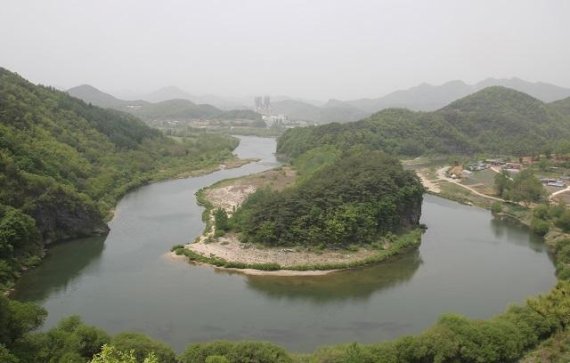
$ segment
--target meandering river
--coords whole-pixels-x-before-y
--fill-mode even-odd
[[[241,142],[236,152],[241,158],[258,158],[262,160],[237,169],[223,170],[204,176],[158,183],[137,189],[124,197],[119,204],[108,236],[66,242],[52,247],[42,265],[24,275],[16,287],[15,298],[42,304],[50,314],[43,329],[51,327],[64,317],[74,314],[80,315],[84,321],[113,333],[124,331],[137,331],[167,342],[180,352],[190,343],[219,339],[245,339],[268,340],[296,351],[311,351],[318,346],[350,341],[375,342],[421,331],[434,323],[443,312],[458,312],[474,318],[487,318],[501,312],[511,303],[522,303],[526,297],[548,291],[556,282],[552,262],[544,244],[521,227],[494,221],[488,211],[462,205],[429,195],[424,198],[422,220],[428,227],[419,250],[394,261],[373,267],[314,277],[288,277],[246,276],[170,260],[164,256],[172,245],[192,241],[204,228],[201,218],[202,209],[196,205],[194,192],[219,180],[262,171],[279,165],[274,158],[275,140],[241,136]]]

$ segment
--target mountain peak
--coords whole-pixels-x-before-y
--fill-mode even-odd
[[[101,107],[111,107],[120,105],[125,102],[113,96],[102,91],[91,85],[87,84],[83,84],[69,89],[68,88],[67,93],[72,96]]]
[[[491,86],[478,91],[470,95],[455,101],[442,109],[444,111],[479,112],[486,114],[495,112],[519,114],[538,112],[543,112],[545,103],[525,93],[503,86]]]

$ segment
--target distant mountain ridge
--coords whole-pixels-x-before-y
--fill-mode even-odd
[[[239,116],[241,118],[247,118],[253,120],[259,120],[262,116],[251,110],[236,110],[226,111],[209,104],[197,104],[183,97],[187,95],[184,92],[174,87],[170,87],[160,90],[153,97],[159,102],[151,102],[144,100],[140,100],[128,101],[119,99],[111,95],[101,91],[94,87],[89,85],[82,85],[68,90],[67,93],[84,101],[100,107],[114,109],[132,114],[146,121],[161,120],[182,120],[208,118],[229,119],[234,119]],[[171,96],[181,96],[179,97],[171,98],[167,98]]]
[[[492,86],[501,86],[513,89],[527,94],[547,103],[562,99],[570,96],[570,89],[542,82],[531,83],[518,78],[504,79],[499,79],[489,78],[473,85],[470,85],[458,80],[447,82],[441,85],[436,86],[424,83],[406,90],[401,90],[393,92],[383,97],[377,98],[359,99],[344,102],[369,113],[373,113],[388,108],[406,108],[415,111],[434,111],[443,107],[456,100],[474,93],[485,88]]]
[[[149,102],[154,103],[175,99],[185,99],[197,104],[209,104],[225,111],[239,109],[248,109],[247,105],[252,103],[239,98],[235,98],[212,95],[197,95],[189,93],[175,86],[167,86],[149,93],[139,93],[132,91],[126,91],[118,92],[119,98],[130,100],[134,99],[138,99]]]
[[[362,119],[384,109],[391,108],[403,108],[415,111],[434,111],[442,108],[454,101],[491,86],[502,86],[525,93],[547,103],[570,97],[570,89],[543,82],[529,82],[518,78],[502,79],[489,78],[471,85],[459,80],[452,81],[439,85],[431,85],[426,83],[404,90],[395,91],[382,97],[351,100],[344,100],[331,99],[323,104],[290,97],[280,96],[272,97],[272,109],[274,114],[283,114],[293,120],[301,120],[323,124],[333,122],[350,122]],[[164,109],[166,105],[156,106],[151,105],[167,101],[178,100],[186,100],[186,111],[179,110],[174,116],[179,117],[186,115],[190,117],[212,117],[213,113],[211,107],[200,107],[205,104],[214,106],[221,112],[237,107],[243,100],[235,102],[218,96],[208,96],[196,97],[174,86],[166,87],[144,96],[139,101],[125,101],[102,92],[90,86],[85,85],[69,89],[70,94],[99,106],[114,108],[132,113],[148,121],[150,115],[157,115],[153,108]]]
[[[424,83],[406,90],[399,90],[378,98],[368,98],[344,101],[332,99],[320,106],[299,100],[289,99],[279,101],[272,104],[274,112],[285,114],[290,118],[322,123],[338,122],[342,123],[356,121],[369,116],[379,111],[390,108],[402,108],[414,111],[434,111],[440,109],[457,100],[491,86],[501,86],[522,92],[547,103],[570,97],[570,89],[542,82],[529,82],[518,78],[504,79],[489,78],[478,83],[471,85],[459,80],[447,82],[441,85],[432,85]]]
[[[484,153],[496,155],[528,155],[547,151],[565,153],[570,152],[570,98],[551,103],[545,103],[525,93],[501,86],[492,86],[455,101],[437,111],[425,112],[396,108],[382,110],[365,119],[353,123],[324,125],[310,128],[288,130],[278,141],[277,152],[294,158],[316,147],[330,145],[343,149],[361,145],[393,154],[409,157],[413,157],[426,154],[457,154],[472,155],[476,153]]]

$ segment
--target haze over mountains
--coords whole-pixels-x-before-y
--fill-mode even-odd
[[[383,109],[393,107],[406,108],[416,111],[434,111],[441,108],[458,99],[474,93],[485,88],[492,86],[501,86],[509,88],[525,93],[538,99],[544,102],[550,102],[562,99],[570,96],[570,89],[561,87],[551,84],[539,82],[535,83],[529,82],[518,78],[504,79],[499,79],[489,78],[476,84],[470,85],[458,80],[445,83],[441,85],[435,86],[424,83],[407,90],[396,91],[380,98],[351,100],[346,102],[350,105],[368,112],[373,113]]]
[[[331,99],[325,103],[318,104],[318,101],[282,96],[273,97],[272,110],[273,114],[284,114],[290,119],[320,123],[356,121],[387,108],[404,108],[414,111],[434,111],[444,107],[454,101],[491,86],[502,86],[522,92],[548,103],[570,97],[570,89],[547,83],[539,82],[533,83],[518,78],[504,79],[489,78],[472,85],[457,80],[438,85],[424,83],[409,89],[396,91],[382,97],[351,100],[346,101]],[[99,106],[113,108],[129,112],[145,119],[156,117],[223,117],[224,111],[240,109],[251,109],[252,100],[240,99],[230,99],[213,95],[205,96],[194,96],[174,86],[165,87],[143,96],[138,100],[132,101],[122,100],[88,85],[82,85],[68,90],[69,94]],[[173,107],[177,111],[164,113],[169,107]]]
[[[501,86],[513,89],[528,94],[546,103],[570,97],[570,89],[542,82],[534,83],[515,78],[507,79],[499,79],[489,78],[476,84],[470,85],[462,81],[452,81],[439,85],[431,85],[424,83],[409,89],[396,91],[382,97],[343,101],[331,99],[325,104],[319,107],[299,100],[287,100],[273,103],[273,109],[290,117],[323,123],[332,122],[342,122],[355,121],[387,108],[404,108],[414,111],[434,111],[444,107],[454,101],[491,86]]]
[[[253,120],[258,120],[262,117],[253,111],[244,109],[228,111],[218,108],[210,104],[197,104],[189,100],[187,94],[180,90],[173,87],[162,89],[148,96],[148,99],[153,99],[161,101],[133,100],[123,100],[101,91],[94,87],[89,85],[81,85],[68,90],[67,93],[84,101],[103,108],[110,108],[130,113],[146,121],[158,120],[211,118],[228,120],[232,119],[241,118]]]

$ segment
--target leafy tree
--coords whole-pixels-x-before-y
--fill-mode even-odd
[[[212,360],[212,356],[224,357],[230,363],[252,362],[261,363],[288,363],[293,361],[286,351],[282,348],[270,343],[260,342],[237,342],[237,343],[222,341],[190,345],[180,357],[180,363],[209,363],[208,359]],[[224,361],[217,358],[220,363]]]
[[[142,363],[151,355],[155,356],[158,361],[162,363],[175,363],[177,362],[175,354],[170,347],[161,342],[151,339],[143,334],[135,333],[121,333],[112,338],[110,345],[117,349],[119,351],[128,352],[132,352],[136,358],[136,362]]]
[[[510,192],[512,188],[512,179],[507,171],[504,170],[500,173],[496,174],[494,178],[494,184],[497,195],[498,195],[507,200],[510,199]]]
[[[561,228],[563,231],[568,232],[570,231],[570,210],[566,210],[557,218],[556,222],[555,222],[557,226]]]
[[[124,352],[119,350],[112,346],[104,345],[101,352],[94,356],[92,360],[88,363],[139,363],[137,362],[146,363],[158,363],[160,362],[157,358],[153,353],[149,353],[142,361],[137,360],[134,351]]]
[[[1,294],[0,295],[0,356],[4,355],[9,358],[9,351],[21,344],[25,339],[25,335],[42,324],[47,314],[43,308],[31,303],[24,303],[10,300]]]
[[[542,184],[530,169],[524,169],[514,177],[512,185],[511,197],[513,201],[522,202],[527,205],[533,202],[539,202],[546,196],[546,192]]]
[[[217,208],[214,212],[215,227],[216,231],[224,232],[228,230],[229,226],[229,225],[228,219],[229,220],[226,210],[222,208]]]

